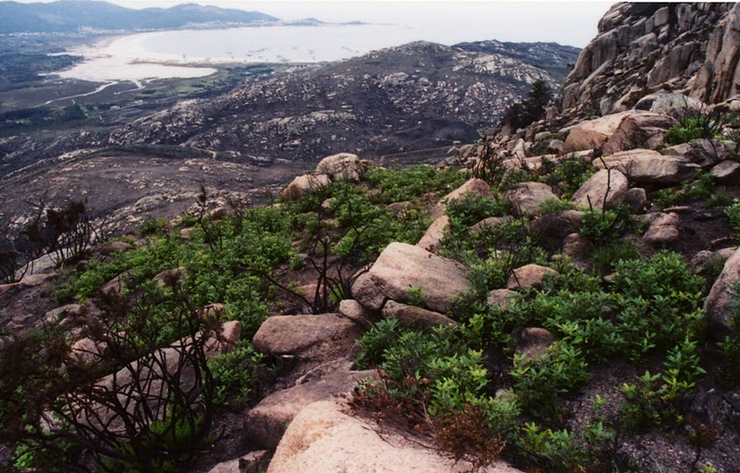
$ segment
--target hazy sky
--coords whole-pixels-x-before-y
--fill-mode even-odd
[[[595,36],[598,21],[613,2],[554,2],[550,1],[530,2],[507,2],[490,0],[466,1],[377,1],[370,0],[315,1],[274,0],[270,1],[216,0],[108,0],[114,3],[133,8],[141,8],[153,6],[167,7],[182,3],[195,3],[216,5],[222,7],[261,11],[286,20],[314,17],[327,22],[359,21],[402,24],[412,26],[423,26],[425,31],[436,30],[436,38],[420,38],[451,44],[455,42],[490,39],[506,41],[552,41],[575,46],[583,47]],[[40,0],[18,0],[27,3]]]

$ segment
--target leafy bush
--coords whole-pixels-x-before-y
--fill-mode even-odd
[[[508,215],[510,209],[508,203],[502,196],[497,194],[493,197],[482,196],[476,193],[471,193],[466,194],[461,198],[447,202],[446,208],[446,212],[450,219],[452,225],[463,227],[468,227],[473,225],[488,217]]]
[[[727,118],[718,113],[709,113],[701,111],[697,111],[686,115],[679,118],[680,125],[671,127],[667,130],[665,136],[666,143],[670,145],[675,145],[692,141],[696,139],[711,139],[715,137],[720,130],[722,125],[727,122]]]
[[[573,195],[597,170],[591,163],[576,157],[571,157],[555,163],[547,161],[543,162],[543,171],[547,176],[546,182],[554,189],[558,190],[562,200],[570,199]]]
[[[730,225],[735,232],[740,232],[740,203],[735,203],[725,208],[725,212],[728,217],[730,221]]]
[[[527,359],[519,355],[514,357],[514,365],[510,372],[510,376],[514,379],[513,388],[517,401],[529,414],[540,418],[551,419],[559,413],[558,397],[584,386],[588,378],[586,371],[586,363],[580,350],[565,342],[558,341],[549,347],[544,355],[531,359]]]
[[[217,406],[223,406],[231,401],[237,405],[244,405],[252,400],[256,382],[258,369],[262,366],[264,356],[256,351],[252,345],[241,341],[237,348],[228,352],[218,355],[208,360],[209,367],[214,377],[215,382],[213,403]]]
[[[652,374],[647,371],[633,384],[624,384],[620,390],[625,399],[622,416],[624,424],[631,428],[642,428],[658,425],[665,421],[682,422],[683,415],[690,403],[690,396],[694,389],[699,377],[706,372],[699,366],[700,359],[697,350],[696,341],[690,341],[688,337],[683,341],[670,350],[664,364],[665,370],[662,374]]]
[[[653,349],[666,350],[680,342],[688,335],[693,341],[703,335],[703,311],[700,304],[702,298],[701,291],[703,284],[702,278],[693,274],[685,261],[678,254],[669,252],[660,252],[645,260],[620,261],[614,266],[616,273],[613,283],[614,298],[622,334],[632,350],[632,358],[639,358]]]
[[[653,198],[653,202],[662,208],[664,208],[694,200],[706,200],[706,201],[718,199],[715,192],[716,188],[716,177],[710,173],[700,170],[694,179],[683,183],[679,188],[670,188],[658,190]]]
[[[590,240],[595,246],[615,240],[622,235],[630,220],[630,214],[628,208],[621,206],[615,209],[605,210],[601,211],[597,210],[591,210],[583,213],[581,221],[581,227],[579,233],[584,237]]]
[[[551,198],[543,201],[539,204],[539,212],[541,216],[547,215],[567,210],[576,210],[577,206],[573,203],[567,200],[564,200]]]
[[[370,168],[363,177],[363,181],[382,191],[379,197],[381,202],[387,204],[395,202],[414,201],[422,198],[429,193],[440,192],[448,193],[464,183],[468,176],[452,168],[440,169],[427,165],[420,165],[396,170],[391,170],[377,166]]]

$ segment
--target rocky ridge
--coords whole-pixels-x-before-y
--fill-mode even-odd
[[[679,92],[706,103],[720,103],[736,95],[740,77],[738,73],[738,33],[740,26],[740,7],[733,3],[618,3],[599,21],[598,34],[583,51],[566,81],[562,93],[562,109],[570,115],[582,118],[595,114],[604,115],[630,109],[646,95],[664,90]]]
[[[211,101],[181,103],[176,107],[136,121],[112,132],[108,141],[110,146],[136,143],[173,144],[216,151],[225,159],[243,161],[260,158],[313,161],[322,156],[344,151],[359,153],[369,157],[417,149],[441,147],[477,139],[477,129],[494,125],[505,108],[521,98],[536,80],[542,79],[555,86],[557,81],[542,65],[546,58],[556,58],[549,68],[562,74],[576,49],[548,44],[545,52],[537,45],[528,45],[522,53],[522,45],[507,46],[497,42],[495,49],[479,44],[450,47],[430,43],[419,42],[370,53],[364,56],[245,86]]]
[[[517,183],[500,190],[509,206],[541,236],[549,257],[548,261],[513,268],[506,281],[487,294],[486,303],[506,309],[559,273],[563,256],[596,277],[603,288],[619,284],[619,273],[602,274],[592,256],[596,246],[583,231],[583,220],[592,207],[599,214],[625,204],[639,224],[621,235],[643,258],[669,248],[684,255],[694,275],[705,275],[707,286],[702,298],[708,338],[702,352],[711,358],[703,366],[711,373],[697,385],[686,407],[686,422],[666,433],[656,428],[616,440],[617,457],[639,471],[679,471],[690,464],[706,471],[737,471],[740,407],[738,387],[726,387],[714,368],[714,341],[738,332],[731,322],[732,310],[728,289],[740,281],[738,240],[726,210],[709,208],[706,198],[689,197],[681,206],[660,203],[663,189],[686,192],[697,176],[712,175],[731,201],[738,198],[737,142],[722,134],[668,146],[666,132],[677,125],[676,117],[691,104],[690,97],[671,90],[672,105],[659,114],[633,108],[559,128],[557,122],[536,124],[511,136],[500,135],[464,149],[460,158],[450,158],[446,165],[462,165],[491,180],[516,177]],[[425,327],[456,324],[450,309],[454,297],[470,288],[466,266],[436,254],[445,231],[428,232],[418,244],[390,242],[368,270],[360,274],[352,286],[352,298],[341,301],[338,314],[274,314],[259,329],[252,340],[261,352],[287,366],[282,379],[248,414],[244,435],[261,440],[276,453],[267,471],[273,473],[341,469],[358,473],[375,470],[392,471],[404,460],[424,467],[422,471],[452,471],[457,467],[472,469],[470,464],[450,465],[449,459],[433,454],[427,440],[411,432],[398,433],[348,411],[337,395],[352,396],[354,383],[371,374],[353,370],[353,341],[376,320],[396,317],[405,324]],[[594,366],[594,385],[567,404],[577,412],[563,422],[571,433],[579,430],[590,401],[598,394],[618,405],[620,398],[609,387],[640,376],[643,365],[628,369],[615,356],[606,367]],[[293,181],[302,191],[285,197],[298,198],[320,191],[334,181],[357,181],[370,164],[351,154],[328,157],[314,171]],[[555,327],[528,327],[513,334],[518,363],[537,362],[566,337]],[[491,197],[491,186],[476,178],[423,208],[438,226],[444,227],[445,209],[468,193]],[[567,196],[560,181],[547,181],[552,165],[568,161],[582,163],[591,174]],[[256,471],[258,462],[245,459],[218,466],[213,471]],[[31,278],[23,284],[2,288],[0,295],[13,294],[43,284],[43,279]],[[490,217],[475,224],[475,232],[511,221],[504,217]],[[486,466],[486,471],[515,471],[510,465],[499,463]],[[423,307],[413,307],[409,288],[418,289]],[[622,415],[618,408],[604,415],[617,423]],[[608,318],[614,315],[611,307],[599,307],[599,315]],[[553,202],[575,208],[551,213]],[[661,370],[653,358],[644,364]],[[496,393],[497,400],[510,395],[505,390]],[[711,110],[712,103],[700,103],[700,109]],[[372,455],[357,445],[372,447]],[[649,8],[642,13],[659,14]]]

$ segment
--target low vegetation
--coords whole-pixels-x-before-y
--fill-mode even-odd
[[[416,243],[430,224],[427,209],[470,177],[467,173],[422,166],[399,170],[371,167],[358,185],[338,182],[298,200],[251,208],[232,206],[224,217],[214,218],[206,188],[201,190],[198,211],[175,222],[153,221],[141,226],[140,235],[124,240],[133,248],[101,257],[86,247],[75,250],[74,260],[84,263],[65,271],[54,293],[60,303],[92,301],[102,312],[84,334],[105,347],[82,365],[73,359],[68,336],[54,328],[41,329],[3,349],[0,404],[1,440],[14,444],[16,469],[43,468],[51,462],[107,471],[184,471],[211,437],[210,424],[218,410],[243,408],[254,401],[260,375],[270,365],[248,342],[269,313],[299,307],[318,313],[334,310],[342,299],[351,298],[352,283],[361,269],[393,241]],[[407,328],[394,319],[378,321],[359,341],[358,368],[379,368],[381,382],[361,384],[351,403],[398,419],[414,430],[433,434],[437,448],[457,460],[466,459],[478,467],[502,457],[529,471],[643,471],[644,462],[619,450],[623,438],[659,428],[677,436],[700,435],[700,427],[690,413],[695,390],[714,374],[711,364],[719,358],[723,382],[736,384],[740,341],[732,335],[716,345],[706,337],[703,309],[707,281],[693,273],[683,255],[669,251],[644,253],[624,238],[641,230],[641,224],[626,206],[604,211],[584,210],[579,231],[591,247],[588,271],[547,249],[527,218],[514,218],[502,192],[512,181],[511,177],[494,186],[492,198],[470,194],[445,206],[450,225],[438,252],[467,266],[472,289],[456,299],[449,315],[460,324],[425,330]],[[175,380],[164,375],[156,380],[167,387],[152,402],[165,406],[149,415],[136,417],[95,389],[105,374],[135,366],[157,372],[157,355],[166,346],[189,354],[188,368],[197,374],[185,392]],[[504,287],[513,270],[531,262],[558,270],[541,285],[518,292],[507,306],[488,304],[489,291]],[[547,182],[567,199],[594,171],[577,159],[545,164],[546,171],[526,178]],[[240,321],[243,341],[230,352],[207,359],[206,335],[228,320]],[[548,330],[554,341],[535,354],[519,349],[521,333],[532,326]],[[136,425],[136,431],[88,421],[94,406],[102,405]],[[703,174],[679,189],[693,198],[711,202],[715,183]],[[739,229],[737,204],[722,202],[735,230]],[[424,305],[421,288],[409,287],[408,298],[412,305]],[[545,206],[549,214],[573,207],[555,201]],[[489,217],[500,217],[496,224],[472,230],[471,226]],[[314,293],[295,286],[296,280],[315,282]],[[625,374],[615,381],[604,374],[616,369]],[[203,311],[217,303],[223,309]]]

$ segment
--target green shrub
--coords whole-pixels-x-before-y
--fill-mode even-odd
[[[654,349],[666,350],[680,342],[688,335],[692,340],[702,337],[704,325],[701,305],[703,280],[694,274],[680,255],[670,252],[660,252],[645,260],[620,261],[615,266],[616,275],[613,281],[613,288],[617,317],[622,327],[621,331],[632,352],[632,357],[638,359]]]
[[[597,170],[590,162],[576,157],[572,157],[563,160],[557,163],[548,162],[548,161],[543,162],[543,171],[547,176],[546,182],[552,187],[557,190],[562,200],[570,199],[573,195]]]
[[[164,219],[155,219],[144,222],[139,228],[139,234],[144,237],[148,236],[161,235],[165,233],[165,229],[167,225],[167,221]]]
[[[251,401],[254,393],[259,368],[262,366],[264,356],[254,350],[251,344],[240,342],[238,347],[228,352],[215,356],[207,361],[216,382],[213,401],[216,406],[225,406],[231,401],[236,405],[242,406]]]
[[[619,240],[604,243],[592,249],[590,256],[590,260],[594,264],[595,268],[605,272],[609,272],[613,270],[615,265],[620,261],[627,260],[635,260],[641,258],[638,250],[634,243],[626,240]]]
[[[547,215],[567,210],[576,210],[577,206],[573,203],[567,200],[564,200],[551,198],[543,201],[539,204],[539,211],[541,216]]]
[[[620,237],[629,223],[630,217],[629,209],[625,207],[618,207],[617,209],[600,211],[596,210],[587,211],[582,214],[581,225],[579,233],[590,241],[595,245],[599,245],[605,243],[613,241]]]
[[[470,192],[458,199],[447,202],[446,214],[450,217],[451,225],[456,225],[462,227],[469,227],[488,217],[508,215],[510,208],[508,203],[501,195],[497,194],[493,197],[480,196],[482,195]]]
[[[588,378],[585,361],[580,350],[567,343],[561,341],[557,341],[549,347],[544,355],[531,359],[526,359],[518,354],[514,359],[514,365],[509,374],[514,379],[513,388],[518,403],[530,414],[540,418],[551,419],[560,413],[559,398],[584,386]]]
[[[381,320],[376,324],[358,340],[358,344],[361,348],[360,354],[355,361],[356,364],[359,369],[366,369],[379,366],[383,361],[385,353],[390,347],[394,345],[400,336],[402,331],[398,320],[394,318],[390,318]]]
[[[666,143],[670,145],[675,145],[692,141],[696,139],[711,139],[715,137],[720,130],[722,126],[727,120],[727,118],[717,113],[696,112],[679,118],[680,125],[671,127],[667,130],[665,136]]]
[[[665,369],[663,373],[652,374],[647,371],[633,384],[624,384],[620,390],[624,397],[622,417],[624,425],[634,429],[655,426],[667,421],[679,422],[683,421],[683,414],[690,404],[690,397],[694,390],[699,377],[706,372],[698,365],[700,360],[697,350],[696,342],[692,341],[687,338],[670,350],[664,365]]]
[[[609,452],[612,448],[615,432],[604,427],[604,420],[598,420],[585,426],[581,431],[562,429],[563,430],[544,429],[534,422],[527,423],[522,429],[522,434],[518,442],[521,449],[528,453],[532,462],[548,471],[565,472],[592,471],[611,471],[610,457]]]
[[[392,170],[380,167],[371,167],[363,177],[363,181],[382,191],[379,197],[380,201],[385,204],[407,201],[415,201],[430,193],[439,192],[448,193],[463,184],[469,176],[453,168],[440,169],[427,165],[419,165],[401,169]]]
[[[710,173],[700,170],[697,175],[693,180],[686,181],[679,187],[674,187],[658,190],[651,200],[662,209],[668,207],[685,203],[694,200],[703,200],[715,202],[718,199],[728,197],[718,197],[715,192],[716,186],[716,177]]]
[[[735,203],[725,208],[725,212],[730,220],[730,225],[732,229],[736,232],[740,232],[740,203]]]

